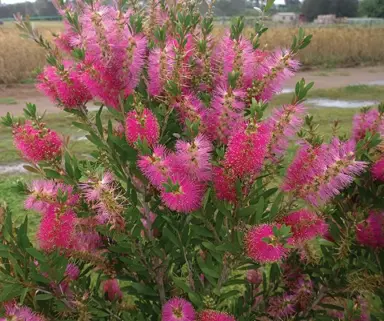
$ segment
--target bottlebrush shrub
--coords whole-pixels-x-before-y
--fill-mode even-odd
[[[208,13],[202,16],[195,1],[178,1],[176,5],[150,0],[143,9],[135,0],[128,6],[125,0],[107,6],[98,1],[87,0],[66,6],[61,2],[56,4],[64,20],[65,30],[50,44],[27,22],[18,17],[17,25],[47,51],[48,65],[38,79],[38,87],[65,111],[77,118],[73,125],[83,130],[94,149],[89,158],[79,159],[68,150],[68,140],[48,128],[33,105],[27,105],[24,119],[3,116],[3,124],[12,128],[15,145],[24,159],[30,163],[26,168],[40,177],[30,184],[18,184],[19,190],[27,193],[25,207],[41,218],[36,232],[28,228],[28,216],[20,227],[12,224],[11,210],[4,205],[1,210],[0,277],[1,320],[142,320],[185,321],[312,320],[383,320],[384,216],[383,153],[384,107],[363,110],[355,116],[352,133],[347,137],[337,137],[337,121],[333,129],[334,137],[325,139],[319,135],[315,121],[306,111],[305,98],[312,85],[302,80],[296,86],[291,103],[270,111],[267,104],[298,69],[297,52],[308,45],[311,38],[301,29],[289,48],[270,52],[259,47],[259,39],[267,29],[260,21],[249,36],[243,35],[244,19],[238,18],[221,38],[213,33],[212,3],[208,4]],[[87,109],[92,100],[101,104],[97,113]]]

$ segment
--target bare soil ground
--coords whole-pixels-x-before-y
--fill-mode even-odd
[[[315,89],[326,89],[344,87],[351,85],[364,84],[377,84],[384,85],[384,66],[373,66],[375,67],[342,68],[327,70],[317,70],[300,72],[286,84],[285,88],[289,89],[294,87],[297,81],[304,77],[307,82],[315,81]],[[59,110],[51,101],[36,90],[33,84],[14,84],[0,87],[0,116],[4,116],[8,111],[15,115],[20,115],[27,102],[36,104],[41,111],[45,109],[47,113],[58,112]],[[1,103],[1,99],[8,100],[13,99],[13,104]]]

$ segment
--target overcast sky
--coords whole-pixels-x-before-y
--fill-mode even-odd
[[[25,0],[1,0],[2,3],[9,4],[17,3],[21,2],[25,2]],[[283,4],[284,2],[284,0],[276,0],[275,3],[278,4]],[[31,2],[35,2],[30,0],[29,0]]]

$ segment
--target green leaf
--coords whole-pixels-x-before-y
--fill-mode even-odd
[[[255,213],[257,209],[257,205],[253,205],[243,208],[240,209],[239,212],[240,217],[249,217],[254,213]]]
[[[192,235],[195,234],[197,234],[201,236],[208,237],[213,237],[213,233],[207,229],[207,228],[196,225],[192,225]]]
[[[158,296],[157,292],[151,287],[149,287],[139,283],[131,283],[130,288],[134,289],[137,294],[156,297]]]
[[[268,0],[266,6],[264,8],[264,12],[266,12],[270,10],[274,4],[275,0]]]
[[[8,301],[17,297],[21,296],[24,290],[24,287],[21,285],[16,283],[14,284],[7,284],[3,286],[2,285],[2,290],[0,293],[0,302],[3,302]]]
[[[66,152],[64,157],[65,159],[65,168],[66,172],[70,177],[74,177],[74,173],[72,165],[71,158],[68,152]]]
[[[207,275],[217,279],[220,277],[220,274],[216,271],[212,269],[205,267],[201,267],[202,272]]]
[[[186,282],[181,279],[177,278],[176,279],[174,276],[173,281],[177,287],[181,289],[186,293],[190,293],[191,291],[191,290]]]
[[[96,124],[99,134],[100,132],[100,134],[102,138],[104,134],[101,118],[101,114],[103,107],[102,105],[96,115]]]
[[[202,305],[202,301],[199,295],[193,292],[189,292],[188,295],[189,300],[196,306],[200,306]]]
[[[46,262],[46,257],[40,252],[34,248],[28,248],[26,249],[27,253],[28,253],[33,257],[37,259],[38,261],[42,262]]]
[[[23,168],[28,171],[32,173],[40,174],[40,173],[36,168],[29,165],[23,165]]]
[[[277,214],[280,209],[281,202],[282,202],[284,198],[284,194],[283,193],[279,193],[274,202],[271,208],[269,215],[269,220],[272,221],[273,221]]]
[[[163,229],[163,236],[164,236],[168,239],[175,245],[178,247],[180,246],[180,244],[177,237],[176,236],[169,228],[165,226]]]
[[[36,296],[36,300],[42,301],[45,300],[49,300],[53,298],[53,295],[49,293],[50,294],[46,293],[48,294],[43,293],[45,294],[39,294]]]
[[[93,131],[91,127],[89,125],[82,123],[76,122],[71,123],[76,127],[88,132],[92,132]]]
[[[45,169],[44,171],[47,178],[61,179],[60,178],[62,177],[58,172],[51,169]]]
[[[220,301],[223,301],[234,296],[241,294],[239,290],[232,290],[230,291],[229,291],[225,293],[220,295]]]

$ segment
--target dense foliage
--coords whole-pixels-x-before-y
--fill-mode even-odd
[[[359,7],[359,0],[304,0],[302,7],[302,12],[309,21],[313,20],[319,15],[335,14],[338,17],[353,17],[357,16]]]
[[[312,39],[301,29],[290,47],[270,52],[259,48],[259,39],[266,30],[261,20],[249,38],[243,36],[244,22],[239,17],[222,38],[215,37],[211,4],[206,15],[201,17],[195,1],[184,1],[169,6],[163,1],[153,1],[144,10],[135,2],[104,6],[100,2],[88,0],[75,6],[59,3],[58,7],[65,21],[65,32],[57,36],[54,44],[47,41],[24,19],[17,17],[20,29],[47,51],[47,65],[38,79],[38,88],[67,112],[78,118],[72,125],[87,132],[87,138],[94,146],[94,151],[84,159],[77,159],[68,148],[68,140],[48,128],[34,105],[27,105],[24,119],[17,119],[8,114],[1,122],[12,129],[15,146],[29,164],[26,169],[41,177],[28,185],[19,184],[20,191],[27,193],[25,207],[42,217],[34,239],[29,239],[28,219],[19,227],[13,226],[11,210],[5,206],[1,210],[0,277],[0,298],[3,320],[153,320],[174,321],[323,320],[383,320],[384,214],[384,146],[381,140],[384,133],[384,106],[356,114],[351,137],[337,137],[338,122],[332,127],[333,136],[329,141],[318,135],[316,122],[306,111],[304,98],[313,85],[300,81],[296,86],[291,103],[271,111],[267,104],[299,67],[295,57]],[[96,113],[90,111],[93,100],[101,104]],[[266,10],[274,3],[269,0]]]
[[[362,15],[370,17],[380,18],[384,18],[384,1],[382,0],[363,0],[360,4],[360,11]]]

